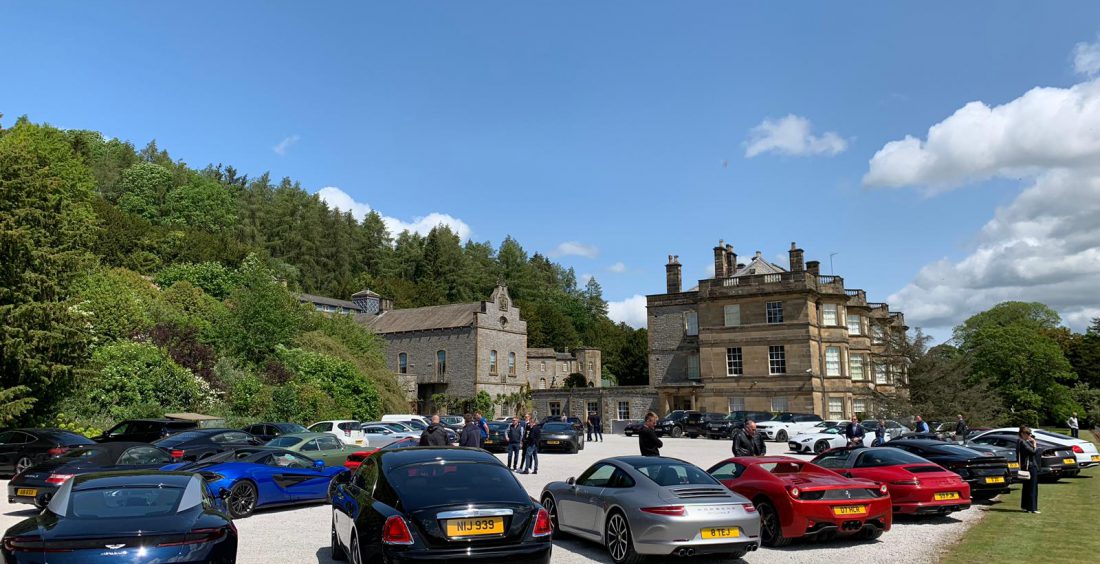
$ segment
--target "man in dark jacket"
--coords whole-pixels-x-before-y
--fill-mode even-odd
[[[962,414],[958,414],[958,418],[955,430],[955,440],[958,442],[965,442],[966,436],[968,432],[968,427]]]
[[[844,430],[844,435],[847,439],[847,446],[862,446],[865,432],[857,417],[853,415]]]
[[[514,471],[518,469],[521,463],[521,447],[524,440],[525,430],[517,418],[513,417],[510,425],[506,431],[505,435],[508,455],[507,462],[508,467]]]
[[[466,423],[461,432],[459,440],[459,446],[466,447],[481,448],[482,444],[481,439],[481,434],[476,420],[472,414],[466,413]]]
[[[602,418],[597,412],[593,412],[589,419],[591,423],[593,438],[603,443],[602,426]]]
[[[431,419],[431,423],[428,428],[423,431],[419,442],[419,446],[447,446],[447,440],[446,429],[442,426],[438,415],[433,415]]]
[[[541,436],[541,424],[533,421],[527,432],[527,452],[524,459],[523,467],[519,473],[524,474],[532,473],[537,475],[538,463],[538,447]]]
[[[732,451],[733,455],[739,457],[745,457],[754,456],[756,453],[754,438],[757,435],[755,422],[750,420],[745,422],[744,426],[734,432]]]
[[[657,415],[652,412],[648,412],[645,417],[643,426],[638,432],[640,453],[643,456],[660,456],[659,448],[663,447],[663,443],[657,436],[655,430],[657,419]]]
[[[755,456],[765,456],[767,453],[767,449],[765,441],[766,437],[765,433],[756,430],[756,423],[752,421],[754,430],[752,435],[753,443],[753,452]]]

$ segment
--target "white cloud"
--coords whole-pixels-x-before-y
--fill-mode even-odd
[[[1100,72],[1100,38],[1096,43],[1081,42],[1076,44],[1074,48],[1074,69],[1079,74],[1087,76],[1093,76]]]
[[[1036,88],[1005,104],[991,108],[980,102],[971,102],[931,128],[926,142],[911,137],[886,144],[872,159],[865,181],[869,185],[890,186],[916,185],[932,191],[999,176],[1025,178],[1028,186],[1009,204],[996,210],[992,219],[983,226],[970,253],[957,261],[945,258],[924,266],[910,283],[888,298],[890,303],[905,312],[910,325],[946,330],[974,314],[1006,300],[1039,301],[1056,309],[1071,328],[1082,329],[1100,313],[1094,295],[1100,284],[1100,163],[1100,81],[1089,81],[1067,88]]]
[[[647,312],[646,308],[647,302],[645,295],[636,294],[621,301],[608,301],[608,317],[613,321],[617,323],[624,322],[634,328],[645,328],[647,323],[646,316]]]
[[[625,273],[627,269],[626,265],[621,261],[613,264],[607,267],[607,271],[614,273]]]
[[[970,102],[943,121],[929,128],[926,141],[909,136],[886,144],[873,157],[863,181],[865,185],[886,187],[921,186],[931,193],[947,190],[968,182],[999,176],[1013,177],[1034,176],[1053,168],[1098,166],[1100,154],[1100,80],[1086,82],[1067,88],[1034,88],[1020,97],[1002,105],[991,107],[979,101]]]
[[[280,156],[284,156],[290,148],[300,140],[300,135],[294,134],[285,138],[273,147],[273,151]]]
[[[382,216],[383,221],[391,234],[395,236],[406,230],[424,235],[428,234],[433,228],[439,225],[447,225],[464,241],[470,237],[472,230],[464,221],[448,214],[433,212],[423,216],[418,216],[407,222],[397,218],[386,216]],[[350,211],[356,219],[361,220],[373,209],[368,204],[357,201],[339,188],[330,186],[318,190],[317,195],[331,207],[345,211]]]
[[[585,286],[594,276],[590,273],[582,273],[579,278],[580,286]]]
[[[745,152],[746,159],[768,152],[798,156],[821,155],[835,155],[847,150],[847,142],[835,132],[827,132],[820,136],[816,136],[811,133],[811,123],[807,118],[791,114],[775,121],[767,119],[750,130]]]
[[[552,257],[571,256],[579,256],[591,259],[597,257],[599,253],[598,248],[592,245],[588,245],[575,241],[568,241],[560,244],[548,254]]]

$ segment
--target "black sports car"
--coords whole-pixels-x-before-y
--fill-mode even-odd
[[[252,435],[262,441],[266,442],[284,434],[305,433],[310,432],[303,426],[295,423],[281,422],[275,423],[257,423],[244,428],[243,431]]]
[[[66,481],[49,501],[46,509],[8,529],[3,535],[1,552],[4,563],[32,563],[87,564],[129,562],[161,563],[194,562],[228,564],[236,561],[238,537],[232,521],[219,508],[224,503],[211,497],[198,474],[140,471],[85,474]]]
[[[1039,479],[1047,479],[1055,481],[1062,477],[1070,477],[1078,475],[1080,471],[1075,454],[1071,447],[1038,440],[1037,444],[1040,455]],[[1015,450],[1018,439],[1017,435],[1013,433],[989,433],[978,438],[967,442],[966,446],[976,448],[991,446],[1006,449]]]
[[[887,442],[885,446],[904,450],[937,464],[960,475],[971,486],[971,498],[976,499],[989,499],[999,494],[1008,492],[1012,478],[1007,459],[987,453],[983,453],[958,445],[936,440],[922,439],[906,439]]]
[[[705,434],[709,439],[727,439],[732,438],[733,433],[744,426],[745,421],[751,420],[758,423],[772,419],[773,415],[768,412],[734,411],[724,418],[707,422]]]
[[[130,470],[157,469],[171,462],[171,457],[163,451],[147,443],[128,442],[112,442],[79,447],[73,449],[59,456],[42,462],[31,467],[14,477],[8,484],[8,502],[33,504],[41,508],[41,494],[52,494],[67,480],[75,476],[96,472]]]
[[[33,465],[64,453],[74,447],[95,444],[93,441],[81,435],[60,429],[44,428],[24,428],[0,432],[0,475],[11,475],[20,473]]]
[[[511,472],[493,455],[479,449],[444,447],[421,447],[378,452],[365,460],[354,475],[340,474],[332,498],[332,557],[339,561],[351,556],[352,562],[440,562],[451,560],[546,564],[550,562],[552,526],[548,512],[532,500]]]
[[[97,442],[139,442],[150,443],[177,433],[199,428],[197,422],[188,420],[166,419],[134,419],[122,421],[99,436],[92,438]]]
[[[261,445],[263,441],[244,432],[230,429],[196,429],[180,433],[157,441],[152,444],[170,454],[174,461],[197,461],[219,453],[234,450],[238,448]]]
[[[572,425],[566,422],[550,422],[541,425],[541,434],[538,447],[539,453],[559,450],[571,454],[577,453],[581,447],[582,436],[576,430]]]
[[[489,432],[483,446],[484,449],[491,452],[504,452],[507,448],[507,431],[511,422],[500,422],[494,421],[488,423]]]

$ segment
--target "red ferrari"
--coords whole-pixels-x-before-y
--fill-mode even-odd
[[[420,443],[418,439],[411,437],[407,437],[398,440],[379,448],[357,451],[349,455],[343,465],[352,472],[355,472],[366,458],[380,450],[391,450],[401,448],[417,446]]]
[[[764,457],[734,457],[717,464],[707,471],[731,490],[751,500],[756,507],[761,519],[761,534],[764,545],[772,547],[786,546],[796,537],[828,537],[836,535],[857,535],[866,539],[875,539],[892,526],[891,500],[886,486],[867,480],[847,478],[811,463],[785,456]]]
[[[867,479],[886,484],[890,493],[894,513],[925,515],[930,514],[944,515],[969,508],[971,504],[970,486],[957,474],[916,455],[894,448],[876,447],[872,448],[839,448],[830,450],[816,457],[812,462],[822,467],[830,469],[844,476]]]

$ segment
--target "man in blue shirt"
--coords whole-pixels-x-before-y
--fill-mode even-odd
[[[926,433],[930,432],[929,425],[924,421],[920,415],[917,415],[915,421],[915,431],[918,433]]]
[[[476,421],[481,434],[481,441],[483,445],[486,439],[487,441],[488,435],[488,430],[487,423],[485,419],[480,411],[476,411],[475,414]]]

